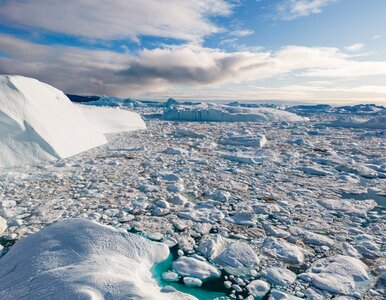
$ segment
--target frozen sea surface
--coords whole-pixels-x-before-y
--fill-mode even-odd
[[[386,136],[382,129],[332,127],[324,125],[336,119],[335,115],[319,113],[307,115],[310,121],[304,122],[232,123],[171,122],[154,118],[146,120],[147,130],[110,135],[108,144],[70,158],[7,172],[0,177],[0,216],[4,219],[0,243],[4,255],[14,243],[58,220],[73,218],[85,218],[142,235],[153,241],[160,241],[169,246],[173,254],[168,260],[152,269],[153,276],[160,286],[170,286],[201,299],[210,299],[223,296],[245,298],[254,293],[275,299],[286,299],[292,297],[315,299],[330,299],[341,296],[357,299],[385,299],[385,210],[381,207],[386,188]],[[203,263],[194,263],[195,271],[178,275],[172,264],[180,257],[190,257]],[[195,277],[209,269],[207,264],[221,271],[220,277],[211,282]],[[160,115],[160,109],[145,107],[136,110],[144,115]],[[240,258],[253,257],[251,250],[256,256],[247,272]],[[225,137],[232,137],[232,143],[224,142]],[[339,287],[334,288],[335,279],[339,278]],[[236,245],[225,251],[228,243]],[[234,268],[230,269],[224,262],[230,263]],[[204,243],[208,252],[202,253]],[[201,284],[201,288],[189,286]]]

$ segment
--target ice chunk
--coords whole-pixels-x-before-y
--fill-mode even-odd
[[[226,145],[240,146],[249,147],[256,147],[260,149],[267,143],[267,138],[263,135],[231,135],[224,138],[220,141],[221,144]]]
[[[269,292],[270,288],[270,284],[262,280],[254,280],[247,285],[247,289],[251,295],[255,297],[256,298],[262,298]]]
[[[211,235],[201,242],[199,246],[198,251],[208,258],[214,261],[218,264],[227,269],[228,272],[233,273],[246,273],[250,270],[257,267],[259,265],[260,261],[254,250],[248,244],[241,242],[235,242],[224,238],[219,235]]]
[[[284,286],[290,285],[295,282],[296,278],[296,274],[289,270],[285,268],[277,267],[272,267],[263,271],[262,274],[267,280],[270,284]]]
[[[265,254],[279,259],[286,262],[292,263],[303,264],[305,256],[308,252],[304,249],[299,246],[291,244],[281,239],[277,239],[273,237],[267,237],[264,241],[262,248]]]
[[[325,290],[331,293],[350,296],[354,296],[365,291],[370,288],[372,279],[367,266],[362,262],[359,259],[347,256],[339,255],[331,257],[324,258],[317,261],[304,275],[310,278],[312,285],[322,290]]]
[[[182,257],[173,263],[173,268],[179,275],[189,277],[197,278],[203,281],[211,279],[220,278],[221,272],[217,268],[207,262],[199,260],[195,258],[189,257]]]
[[[59,222],[49,226],[39,232],[17,242],[0,261],[0,299],[27,299],[36,300],[45,298],[58,299],[107,299],[131,299],[135,298],[160,299],[192,299],[192,297],[178,292],[168,293],[162,293],[149,271],[153,264],[163,261],[169,254],[169,250],[166,245],[149,241],[142,237],[82,219],[73,219]]]

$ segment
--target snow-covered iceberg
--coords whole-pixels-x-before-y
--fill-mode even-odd
[[[92,126],[84,116],[81,110],[76,106],[59,90],[49,85],[30,78],[19,76],[0,76],[0,168],[4,168],[27,164],[32,164],[42,160],[57,158],[65,158],[108,142],[103,134]]]
[[[17,242],[4,257],[0,259],[0,299],[26,299],[30,300],[53,299],[90,299],[94,300],[111,299],[195,299],[190,296],[171,289],[161,289],[152,277],[150,270],[153,264],[158,263],[166,259],[169,254],[169,248],[164,244],[149,241],[145,238],[90,221],[83,219],[72,219],[59,222],[49,226],[40,231]]]
[[[138,113],[132,112],[128,110],[124,109],[108,107],[100,107],[80,105],[79,106],[86,118],[94,127],[98,129],[105,134],[113,133],[126,132],[136,130],[146,129],[146,124]]]
[[[0,169],[33,164],[46,160],[66,158],[101,145],[107,143],[104,134],[146,129],[146,125],[140,115],[125,109],[77,105],[71,102],[63,92],[49,85],[34,79],[20,76],[11,76],[1,75],[0,80]]]
[[[172,106],[165,108],[162,118],[166,120],[187,121],[212,122],[257,122],[261,123],[268,122],[292,122],[307,121],[308,119],[297,115],[293,113],[272,108],[262,107],[251,108],[241,107],[236,107],[211,103],[201,104],[189,106]]]

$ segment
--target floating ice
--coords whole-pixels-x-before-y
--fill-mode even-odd
[[[309,120],[289,112],[265,107],[254,108],[236,107],[214,104],[208,103],[210,104],[201,104],[190,106],[173,106],[166,108],[162,116],[165,120],[188,121],[213,122],[257,122],[261,123],[268,122],[301,122]]]
[[[262,248],[265,254],[279,259],[285,262],[301,264],[304,262],[305,256],[307,253],[307,251],[299,246],[291,244],[281,239],[277,239],[273,237],[267,237],[264,241]]]
[[[44,298],[67,299],[77,299],[81,298],[94,299],[131,299],[135,298],[148,299],[192,299],[192,297],[178,292],[162,293],[149,271],[153,264],[158,263],[167,258],[169,254],[169,248],[165,245],[149,241],[142,237],[82,219],[71,219],[54,224],[16,243],[0,261],[0,299],[40,299]]]
[[[235,242],[224,238],[219,235],[211,235],[199,245],[198,251],[208,258],[214,261],[218,264],[225,268],[228,272],[238,274],[244,273],[248,273],[252,269],[258,267],[260,261],[254,250],[247,244],[242,242]]]
[[[180,275],[186,277],[191,277],[199,279],[202,281],[218,278],[220,277],[221,273],[218,269],[207,262],[199,260],[195,258],[189,257],[182,257],[173,263],[173,269]]]
[[[247,286],[247,289],[251,295],[257,298],[262,298],[268,293],[270,289],[270,285],[266,282],[262,280],[253,280],[255,281],[251,281]]]
[[[302,278],[310,280],[314,286],[322,290],[326,290],[332,293],[350,296],[356,296],[365,290],[367,290],[371,283],[372,279],[367,266],[362,262],[359,259],[347,256],[337,255],[337,256],[320,259],[305,273],[300,275]]]
[[[285,268],[277,267],[272,267],[263,271],[262,274],[267,280],[270,284],[284,286],[290,285],[295,282],[296,278],[296,274],[289,270]]]

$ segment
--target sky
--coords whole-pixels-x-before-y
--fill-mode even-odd
[[[359,102],[386,104],[386,0],[188,0],[31,0],[0,0],[0,73],[33,77],[50,84],[68,93],[87,95],[102,95],[148,99],[165,99],[170,98],[196,100],[275,100],[317,103],[350,104]]]

